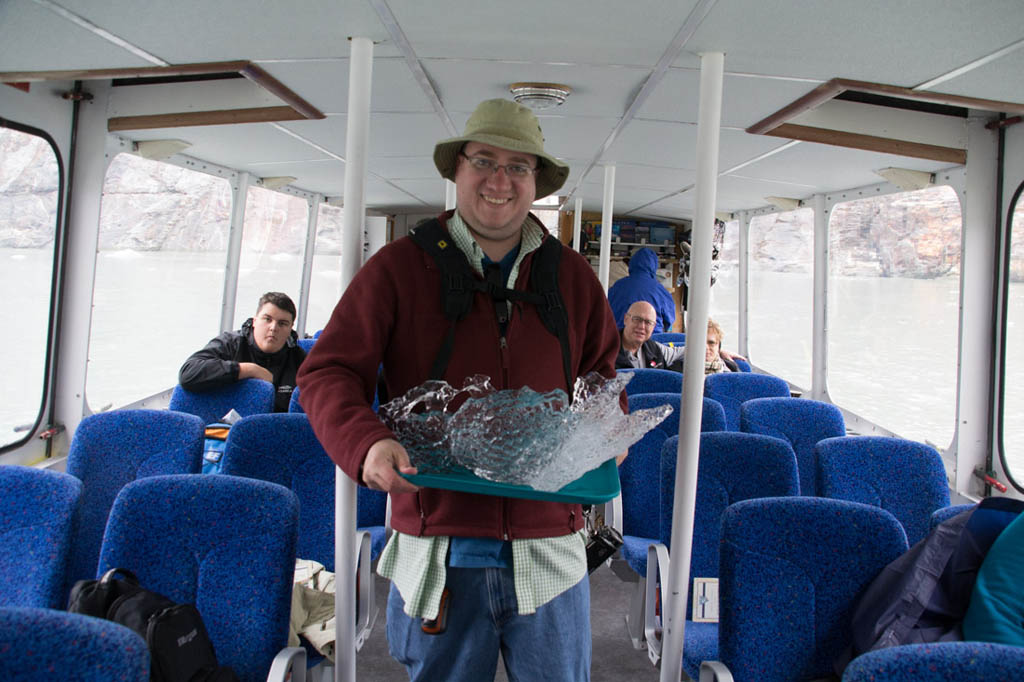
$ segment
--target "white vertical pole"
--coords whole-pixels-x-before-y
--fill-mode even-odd
[[[59,340],[56,386],[62,389],[54,393],[54,422],[66,425],[66,437],[70,438],[88,411],[86,395],[90,333],[92,318],[102,197],[106,171],[109,163],[106,157],[108,106],[111,88],[110,81],[85,81],[82,90],[93,95],[92,101],[82,101],[78,106],[76,146],[68,169],[72,171],[70,205],[65,207],[67,224],[63,227],[68,233],[65,279],[62,285],[63,304],[60,311],[62,333]]]
[[[610,254],[613,224],[614,186],[615,182],[615,165],[606,165],[604,176],[604,190],[602,212],[602,230],[600,242],[599,271],[599,280],[606,294],[609,287]]]
[[[346,162],[340,281],[343,292],[360,267],[365,214],[365,185],[369,134],[373,44],[369,38],[353,37],[351,43],[347,131],[346,136]],[[351,682],[355,681],[356,565],[356,483],[336,467],[335,552],[336,590],[335,605],[336,627],[336,682]]]
[[[295,332],[302,338],[308,326],[307,315],[310,295],[311,279],[315,249],[320,204],[325,198],[320,195],[313,195],[307,199],[308,212],[306,242],[305,243],[298,310],[298,324]]]
[[[456,208],[456,185],[451,181],[446,179],[444,180],[445,186],[445,210],[447,211]]]
[[[989,364],[993,350],[992,340],[994,333],[992,315],[994,284],[993,255],[998,239],[995,229],[998,218],[996,204],[998,149],[998,134],[984,126],[992,118],[987,113],[971,110],[967,120],[967,155],[961,253],[960,346],[958,350],[957,427],[953,442],[956,459],[955,490],[960,493],[976,496],[984,495],[983,483],[972,474],[978,468],[985,468],[991,447],[989,436],[992,419],[989,398],[993,391]]]
[[[827,381],[828,305],[829,243],[828,221],[824,194],[815,194],[813,198],[814,222],[813,267],[813,290],[812,315],[814,332],[812,338],[811,398],[815,400],[827,400]]]
[[[680,679],[685,627],[685,596],[689,579],[699,453],[699,442],[704,382],[704,343],[686,343],[684,366],[693,369],[684,372],[671,543],[672,560],[667,587],[663,576],[664,652],[660,677],[661,682],[676,682]],[[701,69],[696,164],[697,170],[695,216],[692,230],[691,271],[688,307],[688,333],[703,341],[709,313],[711,264],[717,183],[724,54],[704,52],[701,56]]]
[[[739,214],[739,272],[738,285],[739,289],[738,296],[739,317],[738,322],[738,351],[742,355],[750,359],[749,346],[749,265],[750,261],[749,244],[750,216],[748,212],[744,211]]]
[[[574,201],[573,235],[572,244],[573,249],[579,252],[580,248],[581,229],[582,217],[582,197],[576,197]]]
[[[228,331],[234,329],[234,315],[236,307],[237,284],[240,267],[240,257],[246,205],[251,176],[248,172],[239,172],[236,180],[232,185],[232,205],[229,232],[229,238],[222,303],[222,311],[220,325],[220,332]]]

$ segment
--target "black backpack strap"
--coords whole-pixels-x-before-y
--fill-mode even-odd
[[[437,219],[433,219],[419,225],[411,231],[410,238],[433,258],[439,269],[441,278],[441,308],[450,324],[430,370],[429,379],[442,379],[450,359],[454,344],[456,324],[468,314],[471,308],[474,294],[482,285],[477,282],[464,255],[453,242],[450,236]]]
[[[548,236],[534,254],[530,280],[530,290],[542,298],[542,302],[537,304],[538,313],[545,327],[558,338],[562,353],[563,369],[570,402],[572,398],[574,380],[568,334],[568,316],[558,284],[558,271],[562,248],[561,242],[555,238]]]
[[[441,280],[441,308],[450,324],[430,370],[430,379],[443,379],[453,349],[457,322],[465,317],[471,309],[475,293],[479,291],[486,293],[494,300],[496,314],[500,323],[505,310],[505,301],[524,301],[534,304],[545,327],[558,338],[562,350],[563,369],[570,401],[574,382],[568,334],[568,317],[558,285],[558,269],[561,256],[562,244],[557,238],[546,238],[534,254],[530,280],[530,291],[524,292],[477,279],[466,258],[438,219],[431,219],[415,227],[410,233],[410,238],[433,258],[440,272]]]

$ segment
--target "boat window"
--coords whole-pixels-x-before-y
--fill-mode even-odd
[[[93,411],[121,406],[165,390],[177,383],[177,372],[184,359],[217,334],[220,318],[231,209],[231,190],[227,180],[163,162],[143,159],[131,154],[119,154],[109,165],[104,184],[99,232],[87,381],[87,398]]]
[[[298,306],[301,285],[302,263],[308,226],[308,202],[302,198],[258,187],[250,187],[247,195],[235,310],[235,328],[254,315],[259,298],[266,292],[275,291],[286,293]]]
[[[1024,481],[1024,419],[1019,418],[1024,414],[1024,356],[1021,349],[1024,349],[1024,204],[1023,195],[1018,191],[1016,202],[1012,213],[1006,322],[1005,358],[1001,423],[1002,427],[1001,448],[1006,469],[1019,488]]]
[[[752,361],[759,367],[807,390],[811,384],[813,273],[813,210],[807,207],[796,210],[755,217],[751,220],[749,242],[749,350]]]
[[[310,287],[310,292],[305,330],[311,337],[316,331],[324,328],[340,297],[340,277],[341,241],[343,214],[343,208],[321,203],[319,207],[318,222]]]
[[[23,130],[0,126],[0,268],[0,292],[8,305],[8,313],[17,317],[7,320],[16,325],[9,329],[17,334],[16,357],[10,357],[5,367],[4,390],[0,391],[0,449],[23,442],[30,437],[41,417],[46,385],[50,320],[60,188],[62,175],[55,148],[47,139]]]
[[[738,333],[739,251],[739,234],[738,221],[725,222],[724,241],[720,246],[717,258],[711,266],[716,269],[717,275],[711,289],[710,316],[719,324],[723,331],[723,349],[739,353]]]
[[[955,424],[959,285],[962,220],[960,203],[954,190],[945,186],[867,198],[836,205],[831,212],[830,225],[828,386],[831,399],[870,421],[901,436],[945,448],[951,443]]]

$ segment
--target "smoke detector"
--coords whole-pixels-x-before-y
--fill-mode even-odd
[[[510,85],[509,89],[515,101],[534,110],[545,109],[561,105],[572,91],[569,86],[553,83],[529,82],[518,82]]]

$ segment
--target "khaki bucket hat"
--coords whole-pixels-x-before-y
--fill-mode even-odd
[[[491,99],[480,103],[467,122],[463,136],[439,141],[434,149],[434,162],[442,177],[454,181],[457,156],[466,142],[477,142],[509,150],[537,155],[539,168],[536,178],[536,199],[548,196],[562,187],[569,174],[569,166],[544,152],[544,138],[538,121],[532,110],[508,99]]]

